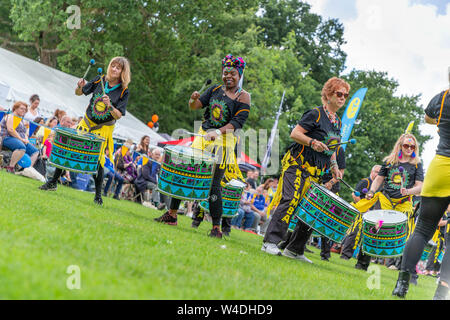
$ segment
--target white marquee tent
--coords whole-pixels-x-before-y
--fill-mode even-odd
[[[63,109],[69,116],[76,117],[83,116],[90,99],[90,96],[75,96],[74,91],[79,78],[57,70],[45,65],[7,50],[0,48],[0,106],[9,109],[15,101],[20,100],[29,103],[29,97],[33,94],[38,94],[40,98],[39,111],[46,117],[52,115],[56,109]],[[148,127],[148,126],[128,112],[125,117],[119,120],[116,124],[114,132],[114,137],[122,139],[131,139],[135,142],[138,143],[143,135],[150,136],[152,145],[157,145],[158,142],[168,141]]]

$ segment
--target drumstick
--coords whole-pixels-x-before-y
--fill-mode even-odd
[[[89,63],[89,67],[88,65],[87,69],[84,74],[82,78],[85,79],[87,75],[87,74],[89,71],[91,66],[95,64],[95,60],[93,59],[91,59]]]
[[[404,188],[403,187],[403,175],[404,169],[401,165],[398,169],[399,169],[401,180],[401,187],[400,189]]]
[[[98,70],[97,71],[100,76],[101,83],[103,92],[103,95],[105,95],[105,89],[102,76],[102,68],[98,68]]]
[[[354,192],[356,197],[358,197],[362,194],[361,193],[357,191],[346,182],[341,178],[342,179],[337,179],[340,181],[345,185],[353,192]]]
[[[187,134],[195,136],[205,137],[205,135],[200,134],[187,131],[185,131]]]
[[[330,144],[326,146],[329,147],[334,147],[345,144],[349,143],[352,144],[356,144],[356,139],[350,139],[350,140],[334,144]]]
[[[211,79],[208,79],[203,85],[199,91],[198,91],[200,95],[201,93],[207,85],[211,84],[212,80],[211,82]],[[193,101],[192,97],[189,101],[189,103],[190,105]]]

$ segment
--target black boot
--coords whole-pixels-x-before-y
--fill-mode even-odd
[[[447,300],[447,296],[448,294],[449,288],[441,284],[440,280],[439,283],[434,295],[433,300]]]
[[[411,275],[409,272],[405,271],[400,271],[396,286],[393,291],[392,294],[393,295],[403,298],[405,297],[408,291],[409,287],[409,283]]]

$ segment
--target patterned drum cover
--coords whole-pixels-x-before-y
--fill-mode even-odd
[[[159,192],[177,199],[186,200],[204,200],[208,198],[210,191],[214,169],[214,159],[212,154],[208,152],[183,146],[168,146],[164,148],[164,156],[158,180],[158,188]]]
[[[431,239],[426,245],[423,252],[420,260],[425,261],[428,259],[429,255],[431,252],[434,246],[436,246],[436,245]]]
[[[404,247],[406,243],[407,233],[407,216],[402,212],[391,210],[374,210],[368,212],[363,215],[363,225],[362,230],[363,236],[362,245],[362,249],[365,254],[375,257],[387,258],[398,257],[402,255]],[[382,222],[381,226],[377,231],[380,221]]]
[[[70,171],[88,174],[96,174],[98,169],[99,156],[104,142],[106,141],[101,137],[94,134],[70,128],[59,127],[54,130],[56,132],[50,157],[48,162],[53,166]]]
[[[231,218],[235,217],[238,213],[239,206],[243,190],[245,189],[246,184],[241,181],[233,179],[227,184],[222,186],[222,192],[221,190],[222,198],[222,204],[223,210],[222,217],[227,218]],[[202,201],[199,206],[205,210],[205,211],[209,212],[209,201]]]
[[[313,181],[310,188],[306,193],[304,197],[299,204],[295,211],[295,215],[306,224],[315,230],[319,234],[337,243],[341,243],[352,224],[359,213],[358,210],[332,192]]]

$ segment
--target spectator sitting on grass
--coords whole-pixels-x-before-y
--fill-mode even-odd
[[[39,152],[28,140],[28,130],[21,119],[19,123],[14,129],[14,116],[22,118],[27,111],[27,103],[19,101],[13,105],[12,114],[5,115],[0,123],[0,134],[3,146],[12,151],[11,159],[9,164],[6,168],[7,172],[14,173],[15,171],[15,166],[25,153],[31,157],[31,166],[33,166],[37,159]]]

